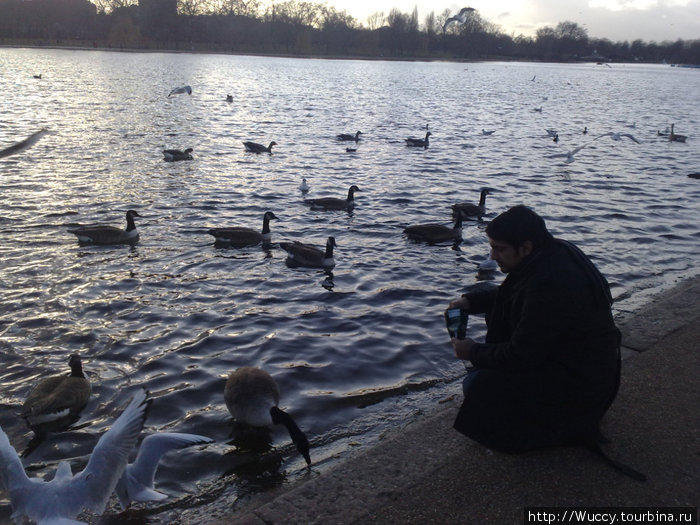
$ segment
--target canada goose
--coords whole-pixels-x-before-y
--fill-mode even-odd
[[[158,501],[168,498],[166,494],[154,490],[154,482],[155,474],[162,456],[169,451],[194,445],[211,443],[215,441],[207,437],[192,434],[163,432],[149,435],[141,441],[135,461],[127,465],[117,483],[115,489],[122,509],[127,509],[133,501],[139,502]]]
[[[213,228],[208,230],[207,233],[215,237],[217,243],[230,243],[233,247],[238,247],[254,245],[261,243],[269,243],[271,236],[269,222],[272,219],[278,219],[273,212],[269,211],[264,213],[262,230],[258,231],[251,228],[243,227],[235,227]]]
[[[349,134],[339,134],[337,135],[337,139],[341,141],[352,141],[359,142],[360,138],[359,135],[363,134],[362,133],[361,131],[357,131],[355,135]]]
[[[270,374],[262,369],[254,367],[241,367],[230,374],[227,380],[224,391],[224,397],[227,408],[236,421],[257,427],[267,427],[273,424],[283,424],[287,429],[292,440],[309,466],[311,462],[309,452],[310,447],[307,437],[299,428],[291,416],[278,407],[280,396],[279,388]]]
[[[231,103],[233,102],[233,96],[229,94],[228,94],[226,98],[226,102]]]
[[[193,150],[192,148],[188,148],[183,151],[176,149],[167,149],[163,151],[164,160],[169,162],[180,161],[193,160],[191,153]]]
[[[314,246],[297,241],[280,243],[280,247],[288,253],[288,260],[302,266],[321,268],[332,268],[335,264],[333,253],[333,248],[337,246],[335,238],[331,236],[327,239],[325,251]]]
[[[429,130],[426,134],[424,139],[410,138],[405,139],[406,145],[410,147],[422,147],[427,148],[429,145],[429,138],[432,134]]]
[[[245,147],[246,151],[256,153],[262,153],[266,152],[271,154],[273,145],[274,146],[278,144],[272,140],[267,148],[261,144],[253,142],[248,141],[243,143]]]
[[[43,136],[49,131],[45,127],[21,141],[0,151],[0,158],[6,157],[20,152],[30,147],[34,144]]]
[[[635,137],[628,133],[612,132],[607,132],[597,137],[592,140],[596,140],[600,138],[609,136],[616,141],[620,141],[624,137],[628,138],[635,142],[639,144],[640,143]]]
[[[36,74],[32,76],[34,77],[32,78],[36,79],[40,79],[42,78],[42,74]]]
[[[347,147],[346,150],[346,152],[353,153],[357,151],[357,150],[358,149],[354,148]]]
[[[69,462],[61,461],[58,465],[54,478],[47,482],[40,479],[28,477],[20,459],[4,431],[0,427],[0,464],[2,468],[2,476],[13,510],[12,517],[16,523],[24,522],[25,517],[37,523],[84,523],[74,520],[84,509],[99,515],[103,512],[126,466],[130,454],[136,445],[143,426],[150,401],[145,390],[139,390],[124,411],[114,422],[109,430],[102,435],[93,450],[86,466],[82,471],[73,476]]]
[[[559,136],[557,135],[556,134],[553,138],[553,142],[558,143],[559,139]]]
[[[488,130],[482,129],[482,135],[491,135],[496,132],[494,131],[496,130]]]
[[[675,134],[674,131],[674,124],[671,124],[671,128],[669,136],[669,141],[674,141],[683,143],[686,141],[687,137],[684,135]]]
[[[32,388],[23,405],[22,414],[31,428],[37,432],[61,429],[65,428],[77,419],[81,411],[88,403],[91,391],[91,385],[83,373],[81,360],[78,355],[74,354],[69,357],[69,365],[72,372],[68,375],[58,375],[46,378],[42,380]]]
[[[480,195],[479,202],[477,205],[465,202],[452,205],[453,217],[460,215],[464,218],[469,217],[476,217],[480,219],[482,218],[486,211],[485,204],[486,196],[492,192],[487,188],[482,188]]]
[[[68,229],[67,231],[76,235],[80,243],[89,244],[107,245],[116,244],[135,244],[139,239],[139,235],[134,222],[134,217],[141,217],[135,210],[128,210],[126,213],[127,226],[125,230],[115,227],[107,225],[100,225],[86,226]]]
[[[311,207],[311,209],[338,210],[345,210],[352,209],[355,203],[354,198],[354,193],[361,190],[356,185],[352,185],[349,189],[346,199],[331,197],[311,199],[307,199],[303,202]]]
[[[582,134],[584,134],[584,135],[588,133],[587,125],[586,127],[585,125],[583,132],[582,130]]]
[[[463,219],[460,213],[457,217],[454,225],[452,228],[439,224],[425,224],[408,226],[403,230],[407,237],[415,241],[431,243],[437,243],[449,241],[459,241],[462,237],[462,225]]]
[[[299,190],[303,193],[307,193],[308,192],[310,188],[309,186],[306,178],[303,178],[302,181],[299,186]]]
[[[173,95],[186,93],[190,95],[192,94],[192,90],[191,86],[187,85],[181,87],[175,88],[169,93],[168,97],[170,97]]]

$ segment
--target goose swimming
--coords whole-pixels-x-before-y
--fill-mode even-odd
[[[359,135],[363,134],[362,133],[361,131],[357,131],[354,135],[350,134],[339,134],[337,135],[337,139],[341,141],[350,141],[359,142],[360,138]]]
[[[684,135],[680,135],[675,133],[674,130],[674,124],[671,124],[671,127],[669,137],[669,141],[672,141],[684,143],[686,141],[687,137]]]
[[[489,130],[481,129],[482,135],[489,136],[487,135],[491,135],[495,133],[495,130]]]
[[[274,424],[281,424],[286,427],[294,444],[309,466],[311,462],[309,453],[310,449],[308,440],[291,416],[279,408],[280,393],[277,384],[269,373],[257,367],[241,367],[230,374],[226,382],[224,393],[225,404],[235,420],[255,427],[268,427]]]
[[[432,134],[429,130],[426,134],[424,139],[413,138],[409,138],[405,139],[406,145],[410,147],[421,147],[428,148],[429,144],[429,138]]]
[[[408,238],[415,241],[431,243],[437,243],[449,241],[457,241],[462,239],[462,227],[463,219],[461,213],[456,218],[455,225],[451,228],[441,224],[432,224],[434,223],[415,225],[409,226],[404,229],[404,232]]]
[[[287,252],[289,261],[301,266],[320,268],[331,268],[335,266],[335,262],[333,252],[333,248],[337,246],[335,238],[330,236],[326,243],[325,251],[314,246],[297,241],[280,243],[280,247]]]
[[[175,88],[169,93],[168,97],[170,97],[173,95],[186,93],[190,96],[192,94],[192,90],[191,86],[187,85],[185,86]]]
[[[272,211],[264,212],[262,230],[260,231],[246,227],[235,227],[213,228],[208,230],[207,233],[215,237],[216,242],[229,244],[234,247],[239,247],[255,245],[261,243],[269,243],[271,239],[270,227],[269,223],[271,219],[278,219]]]
[[[132,502],[160,501],[169,497],[165,494],[154,490],[155,474],[162,456],[170,451],[195,445],[211,443],[215,441],[207,437],[192,434],[163,432],[152,434],[143,439],[139,447],[135,460],[127,465],[117,483],[115,489],[122,509],[127,509]]]
[[[490,194],[490,189],[486,188],[482,188],[478,204],[474,204],[465,202],[452,205],[453,215],[456,218],[459,214],[464,218],[471,217],[476,217],[481,220],[486,211],[485,204],[486,196]]]
[[[0,151],[0,159],[20,152],[30,147],[36,143],[42,137],[49,131],[45,128],[42,129],[34,133],[25,139],[10,146]]]
[[[129,455],[134,448],[143,427],[150,401],[145,390],[139,390],[124,411],[114,422],[109,430],[102,434],[94,448],[84,469],[74,475],[68,462],[60,461],[53,480],[45,481],[39,478],[29,478],[16,451],[11,445],[5,432],[0,427],[0,477],[3,481],[12,507],[12,519],[17,523],[23,523],[26,517],[39,525],[46,524],[87,524],[81,521],[76,521],[76,517],[85,510],[98,514],[102,514],[127,464]]]
[[[233,96],[229,94],[228,94],[226,98],[226,102],[231,103],[233,102]]]
[[[91,386],[83,372],[81,360],[77,354],[72,354],[69,359],[69,365],[72,372],[68,375],[58,375],[45,378],[35,385],[28,395],[23,405],[22,414],[31,429],[38,433],[46,431],[63,429],[75,421],[88,402],[91,392]]]
[[[352,185],[349,189],[346,199],[331,197],[311,199],[307,199],[303,202],[308,205],[313,209],[334,210],[348,210],[354,208],[355,201],[354,200],[354,193],[360,191],[357,185]]]
[[[117,227],[106,225],[100,225],[86,226],[68,229],[67,231],[76,235],[80,243],[89,244],[107,245],[118,244],[135,244],[139,239],[139,234],[134,221],[134,217],[141,217],[135,210],[128,210],[126,214],[127,228],[123,230]]]
[[[273,145],[274,146],[278,144],[272,140],[267,148],[263,145],[258,143],[248,141],[243,143],[246,151],[256,153],[262,153],[266,152],[271,154]]]
[[[188,148],[183,151],[176,149],[167,149],[163,151],[164,160],[169,162],[182,161],[193,160],[191,153],[193,150],[192,148]]]

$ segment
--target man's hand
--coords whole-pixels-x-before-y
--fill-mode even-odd
[[[449,308],[459,308],[463,310],[468,311],[469,309],[469,302],[467,298],[463,296],[453,300],[449,303]]]
[[[471,350],[475,343],[475,341],[469,338],[461,339],[452,338],[451,341],[456,357],[461,360],[470,360],[470,354]]]

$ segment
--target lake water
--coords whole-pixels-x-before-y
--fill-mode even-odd
[[[491,187],[486,220],[521,202],[542,214],[555,235],[574,241],[594,259],[611,283],[617,317],[624,317],[662,289],[697,273],[700,250],[700,182],[686,175],[700,171],[700,71],[656,65],[632,65],[335,61],[234,56],[19,49],[0,49],[0,81],[3,87],[0,149],[45,126],[53,132],[23,153],[0,160],[0,402],[0,424],[18,451],[26,447],[33,435],[19,415],[30,386],[44,376],[65,371],[69,354],[79,352],[93,387],[92,399],[71,431],[50,435],[24,462],[37,476],[51,473],[59,459],[70,458],[77,469],[138,386],[148,388],[154,399],[145,431],[180,431],[208,435],[217,442],[201,451],[185,450],[164,459],[155,484],[174,498],[129,514],[135,522],[176,523],[178,510],[228,494],[241,497],[304,475],[304,463],[281,428],[271,435],[277,454],[251,455],[230,444],[231,419],[222,399],[226,374],[242,365],[262,366],[277,379],[285,406],[309,436],[316,470],[330,464],[351,445],[370,443],[375,435],[434,403],[442,385],[453,384],[465,371],[453,356],[441,316],[448,301],[477,280],[477,267],[488,252],[483,222],[467,222],[461,245],[423,245],[405,239],[402,228],[423,221],[451,224],[451,203],[478,200],[480,188]],[[138,210],[141,240],[136,246],[80,247],[68,227],[98,222],[122,225],[126,209]],[[338,239],[333,272],[289,267],[277,242],[300,239],[322,246],[330,234]],[[268,209],[280,218],[272,223],[273,247],[215,248],[207,227],[230,225],[260,227]],[[303,176],[310,182],[308,197],[345,196],[351,183],[360,187],[354,212],[309,211],[298,188]],[[161,149],[193,147],[192,162],[164,163]],[[335,134],[364,132],[356,152],[348,153]],[[271,155],[245,153],[242,142],[278,143]],[[432,133],[429,149],[406,148],[404,138],[424,136],[426,124]],[[688,142],[670,142],[656,133],[672,123]],[[569,164],[550,156],[587,144]],[[484,320],[471,320],[470,336],[484,336]],[[607,132],[631,133],[639,142],[601,137]],[[0,492],[0,522],[9,519],[7,496]],[[189,84],[193,95],[167,96],[172,88]],[[558,129],[559,143],[546,136],[546,128]]]

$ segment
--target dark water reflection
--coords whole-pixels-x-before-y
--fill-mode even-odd
[[[448,300],[481,277],[500,281],[502,274],[479,276],[478,266],[488,255],[483,222],[467,222],[462,244],[425,246],[402,237],[405,225],[427,222],[450,224],[452,203],[477,200],[482,186],[495,190],[487,199],[487,219],[515,204],[527,203],[545,216],[554,234],[576,241],[598,263],[611,282],[618,315],[625,316],[659,290],[697,272],[700,241],[700,185],[686,174],[699,170],[700,78],[696,71],[659,66],[596,65],[398,63],[8,49],[0,50],[0,78],[8,88],[2,101],[1,147],[48,125],[53,132],[24,154],[0,160],[0,347],[1,423],[17,450],[24,450],[33,437],[18,413],[28,391],[39,378],[66,370],[69,354],[79,352],[93,387],[92,399],[70,431],[49,435],[24,462],[37,476],[52,472],[58,459],[71,458],[75,471],[139,385],[149,389],[154,399],[146,430],[201,433],[217,443],[165,456],[157,477],[157,487],[175,498],[121,515],[113,505],[113,523],[174,522],[178,509],[232,494],[241,497],[308,473],[283,428],[272,430],[270,451],[256,455],[231,443],[231,421],[222,399],[226,374],[242,365],[264,366],[276,379],[283,394],[282,404],[312,439],[312,459],[323,466],[350,445],[405,417],[404,398],[434,400],[432,392],[464,373],[448,346],[442,313]],[[119,225],[128,208],[138,209],[141,240],[136,246],[81,247],[66,229],[79,223],[106,222]],[[206,229],[226,225],[258,226],[267,210],[274,211],[271,246],[234,249],[215,246]],[[337,238],[336,267],[331,271],[288,266],[279,241],[304,240],[322,247],[330,234]],[[309,211],[298,188],[303,176],[310,182],[309,197],[344,196],[350,183],[361,187],[353,213]],[[641,143],[600,139],[583,149],[570,165],[547,156],[572,149],[607,131],[630,131]],[[163,163],[161,149],[194,147],[193,162]],[[273,155],[244,153],[243,140],[279,142]],[[671,122],[690,139],[686,144],[668,143],[655,133]],[[432,132],[430,149],[404,147],[404,137],[421,135],[427,122]],[[356,153],[347,153],[336,133],[363,131]],[[192,84],[193,96],[166,97],[174,86]],[[473,320],[469,335],[483,337],[483,322]],[[559,130],[559,144],[546,137],[545,127]],[[10,516],[7,503],[0,510],[0,521]],[[481,128],[497,129],[492,136],[481,135]]]

